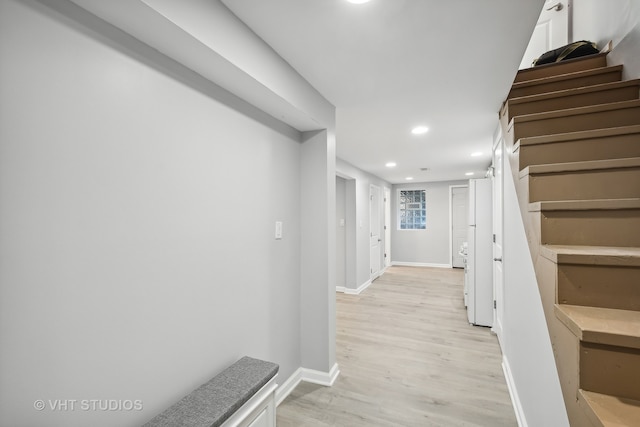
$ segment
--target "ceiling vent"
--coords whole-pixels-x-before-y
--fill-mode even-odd
[[[430,170],[430,168],[426,167],[422,168],[420,168],[420,170],[425,172]]]

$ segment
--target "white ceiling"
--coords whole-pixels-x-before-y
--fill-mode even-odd
[[[476,177],[482,177],[490,163],[492,136],[497,124],[497,113],[509,89],[521,60],[544,0],[373,0],[360,6],[343,0],[220,0],[266,42],[336,107],[337,157],[392,183],[403,183],[408,175],[414,177],[414,182],[466,179],[465,172],[474,172]],[[416,136],[411,134],[412,127],[421,124],[431,129],[426,135]],[[397,167],[390,169],[384,166],[389,161],[397,162]],[[472,157],[473,152],[483,152],[482,156]]]

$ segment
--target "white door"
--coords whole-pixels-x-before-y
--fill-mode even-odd
[[[468,212],[468,187],[464,186],[451,186],[451,193],[451,252],[452,267],[457,268],[464,268],[464,257],[459,253],[462,246],[467,240],[468,222],[467,224]]]
[[[381,199],[380,188],[374,185],[371,185],[370,190],[370,259],[371,271],[370,277],[372,281],[380,275],[382,253],[381,236],[381,205],[380,203]]]
[[[493,330],[503,346],[502,330],[504,313],[504,281],[503,264],[502,260],[503,256],[503,200],[504,176],[503,172],[504,150],[504,140],[500,134],[493,149],[493,166],[494,170],[492,182],[493,186],[493,235],[494,233],[493,254],[494,259],[493,266],[494,300],[494,315]]]
[[[542,54],[550,50],[566,45],[569,41],[569,11],[571,4],[571,0],[546,0],[543,8],[527,48],[521,62],[520,69],[528,68],[532,66],[532,62]]]
[[[391,218],[391,206],[390,208],[391,196],[390,189],[385,187],[384,192],[384,203],[385,209],[384,230],[384,234],[385,238],[384,241],[385,245],[384,256],[384,268],[389,267],[391,263],[391,257],[390,253],[391,249],[391,226],[390,222]]]
[[[476,270],[475,231],[476,231],[475,226],[468,225],[468,244],[469,246],[468,251],[469,255],[467,259],[466,269],[465,272],[466,276],[465,287],[466,285],[464,296],[467,308],[467,312],[469,323],[476,324],[476,297],[475,293],[476,289]]]

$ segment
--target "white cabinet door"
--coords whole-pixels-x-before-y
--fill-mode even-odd
[[[249,425],[248,427],[273,427],[272,423],[270,423],[270,419],[269,417],[267,408],[265,408]]]

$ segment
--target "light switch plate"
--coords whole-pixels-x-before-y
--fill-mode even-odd
[[[276,221],[275,226],[275,238],[278,239],[282,239],[282,235],[283,225],[282,221]]]

